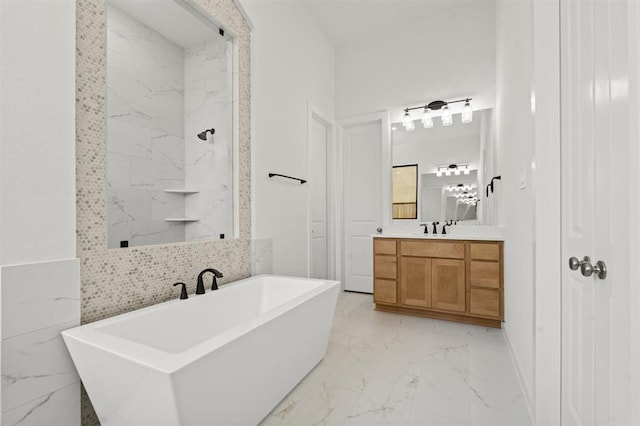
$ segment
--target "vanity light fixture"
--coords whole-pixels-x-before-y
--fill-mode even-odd
[[[442,175],[449,176],[453,175],[458,176],[462,173],[466,175],[470,174],[471,169],[468,164],[451,164],[447,166],[438,166],[436,170],[436,176],[441,177]]]
[[[462,123],[471,123],[473,118],[473,114],[470,102],[472,98],[459,99],[461,100],[445,101],[439,100],[433,101],[426,105],[404,109],[404,115],[402,121],[402,123],[406,131],[412,131],[415,129],[415,125],[411,116],[410,111],[418,109],[423,109],[422,118],[421,120],[424,128],[432,128],[434,125],[432,115],[432,111],[441,110],[441,118],[443,126],[451,126],[453,123],[452,113],[449,104],[464,102],[461,120]]]
[[[443,127],[444,126],[450,126],[453,124],[453,120],[451,110],[450,110],[448,105],[445,105],[442,109],[442,113],[441,118]]]
[[[434,125],[432,117],[431,110],[428,106],[425,106],[424,109],[422,119],[423,126],[428,129],[433,127]]]
[[[472,122],[473,116],[472,110],[470,104],[469,99],[466,99],[463,107],[461,117],[461,122],[466,124]]]
[[[405,130],[410,132],[416,129],[408,109],[405,109],[405,113],[402,120],[402,123],[405,129]]]

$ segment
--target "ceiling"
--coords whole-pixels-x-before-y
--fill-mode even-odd
[[[335,46],[353,43],[363,40],[378,37],[384,33],[395,33],[404,32],[408,27],[419,26],[424,27],[425,36],[429,36],[428,19],[438,19],[444,14],[456,15],[457,11],[472,3],[486,2],[495,0],[280,0],[301,3]]]

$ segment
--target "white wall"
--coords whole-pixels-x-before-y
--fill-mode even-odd
[[[252,34],[252,136],[253,186],[252,193],[254,238],[272,238],[273,258],[273,273],[281,274],[307,276],[308,230],[308,185],[266,176],[271,172],[307,179],[309,175],[307,152],[307,104],[314,105],[322,116],[329,120],[334,118],[334,51],[329,41],[302,7],[294,3],[247,1],[242,3],[254,26]]]
[[[0,2],[0,233],[0,264],[13,264],[75,257],[75,44],[75,3],[71,0],[33,1],[4,1]]]
[[[80,323],[80,292],[79,263],[76,256],[75,159],[75,35],[76,9],[74,0],[36,1],[32,0],[10,1],[2,0],[0,4],[0,294],[2,378],[13,377],[17,380],[2,380],[0,424],[63,424],[72,426],[80,424],[80,382],[60,336],[60,331]]]
[[[496,19],[496,71],[497,91],[496,110],[497,172],[503,177],[496,187],[495,196],[499,197],[499,223],[504,226],[505,246],[504,250],[505,314],[504,328],[519,370],[529,405],[532,401],[534,366],[534,264],[534,218],[535,198],[531,183],[531,166],[534,159],[534,116],[532,110],[533,70],[533,22],[532,1],[519,1],[501,0],[497,2]],[[526,187],[521,188],[521,179],[524,175]]]
[[[436,99],[450,100],[472,96],[474,110],[494,107],[495,80],[494,19],[495,13],[492,2],[473,2],[462,2],[458,5],[452,5],[449,11],[436,13],[427,19],[408,24],[404,32],[390,33],[381,28],[379,38],[341,46],[336,51],[336,117],[343,118],[380,110],[390,110],[392,123],[400,120],[403,107],[422,105]],[[461,105],[457,104],[453,111],[457,111]]]

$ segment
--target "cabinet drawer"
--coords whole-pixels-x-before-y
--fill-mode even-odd
[[[435,258],[445,258],[464,259],[465,251],[463,242],[441,242],[419,241],[400,241],[400,249],[401,255],[406,256],[428,257]]]
[[[496,318],[500,318],[500,292],[496,290],[474,289],[470,289],[470,313],[477,315],[488,316]]]
[[[471,261],[470,264],[470,285],[477,287],[485,287],[499,289],[500,287],[500,266],[499,262]]]
[[[495,243],[470,243],[470,251],[471,259],[478,260],[493,260],[498,261],[500,258],[500,249],[499,244]]]
[[[381,254],[396,255],[396,240],[389,240],[377,238],[374,238],[374,254]]]
[[[396,258],[397,257],[389,256],[376,255],[374,262],[374,273],[376,278],[385,278],[395,280],[397,271]]]
[[[374,302],[379,303],[384,303],[397,304],[397,296],[396,281],[387,280],[375,278],[374,283]]]

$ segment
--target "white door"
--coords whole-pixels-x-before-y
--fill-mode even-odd
[[[327,261],[328,257],[327,230],[327,144],[328,130],[325,124],[312,115],[311,120],[310,157],[310,177],[309,181],[311,202],[311,234],[310,263],[310,278],[327,279]]]
[[[343,195],[344,214],[344,290],[369,293],[373,293],[373,263],[372,234],[376,234],[376,229],[382,226],[383,214],[382,196],[383,190],[382,174],[383,170],[382,155],[383,151],[382,140],[382,121],[376,121],[363,124],[357,124],[344,128],[342,137],[344,161],[343,168],[344,197]]]
[[[562,194],[563,204],[562,243],[563,263],[572,257],[585,263],[573,272],[565,262],[562,280],[562,425],[593,425],[632,424],[632,405],[638,405],[638,387],[632,381],[631,347],[638,337],[632,334],[631,311],[640,308],[632,298],[631,253],[637,253],[637,235],[630,239],[631,219],[637,220],[638,210],[636,201],[640,180],[637,173],[630,173],[638,166],[637,149],[637,130],[639,93],[638,88],[638,52],[631,54],[630,46],[638,46],[638,7],[635,0],[563,0],[561,9],[562,113]],[[606,263],[607,274],[604,279],[593,273],[588,277],[588,265],[595,266],[600,259]]]

